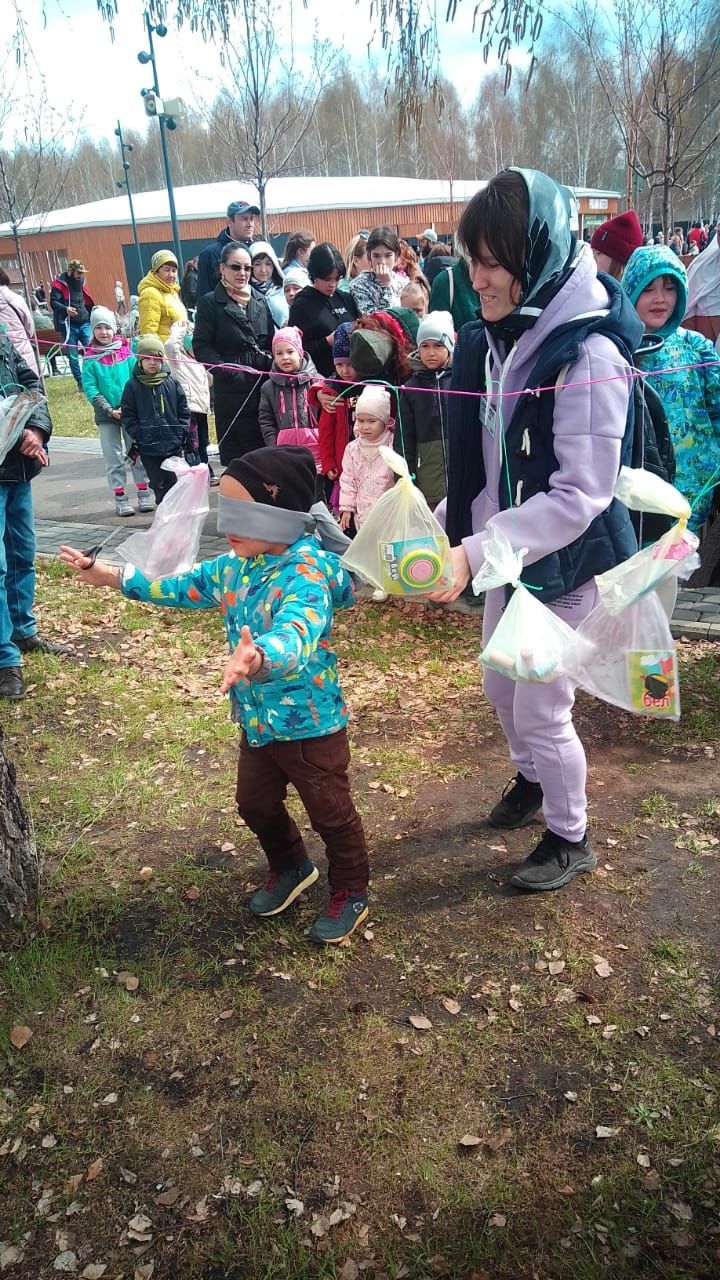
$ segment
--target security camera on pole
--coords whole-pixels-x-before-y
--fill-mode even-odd
[[[138,55],[138,61],[144,65],[151,64],[153,74],[153,90],[141,89],[147,116],[158,118],[164,171],[168,196],[175,255],[178,262],[178,270],[182,274],[183,262],[179,231],[178,227],[166,134],[166,130],[173,131],[177,126],[176,117],[184,115],[185,107],[181,99],[169,99],[164,102],[160,95],[153,39],[154,34],[161,38],[167,36],[167,28],[163,23],[153,24],[147,11],[144,18],[149,44],[149,51],[141,51]]]

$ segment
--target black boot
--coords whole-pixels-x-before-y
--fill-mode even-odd
[[[489,821],[492,826],[510,829],[516,829],[528,824],[542,808],[543,794],[540,784],[527,780],[519,771],[515,778],[507,784],[500,800],[491,811]]]
[[[72,650],[69,646],[50,640],[36,633],[29,636],[18,638],[15,642],[22,653],[40,653],[61,656],[71,654]]]
[[[22,674],[21,667],[6,667],[0,669],[0,697],[15,700],[20,699],[25,696],[26,689]]]

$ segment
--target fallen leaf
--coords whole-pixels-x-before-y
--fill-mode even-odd
[[[577,1092],[573,1091],[566,1091],[563,1096],[569,1102],[573,1103],[577,1102],[578,1096]]]
[[[117,978],[118,982],[129,992],[137,990],[139,986],[139,977],[129,972],[123,971],[118,973]]]
[[[224,841],[220,847],[220,851],[224,853],[232,852],[235,848],[235,844],[231,841]]]
[[[614,971],[607,960],[603,957],[598,955],[593,955],[594,966],[594,970],[598,977],[603,978],[607,978],[612,975]]]
[[[234,1010],[232,1009],[226,1009],[217,1014],[217,1019],[220,1020],[225,1021],[229,1019],[233,1016]]]
[[[598,1125],[596,1128],[596,1138],[601,1139],[608,1139],[617,1136],[620,1132],[620,1127],[607,1127],[609,1126]]]
[[[11,1030],[9,1036],[10,1041],[14,1048],[21,1051],[33,1036],[33,1032],[30,1027],[23,1025],[14,1025]]]
[[[292,1215],[298,1218],[304,1213],[304,1202],[298,1198],[290,1197],[285,1200],[285,1207]]]
[[[636,1157],[636,1161],[639,1166],[646,1169],[649,1169],[651,1165],[651,1160],[649,1154],[640,1152]]]
[[[131,1170],[125,1167],[120,1167],[120,1174],[123,1180],[130,1185],[135,1185],[137,1182],[137,1174]]]
[[[431,1030],[433,1025],[429,1018],[423,1015],[410,1015],[408,1019],[409,1023],[416,1029],[422,1031]]]
[[[694,1243],[694,1237],[689,1233],[682,1230],[671,1232],[671,1237],[676,1247],[683,1249],[691,1247]]]
[[[508,1006],[511,1011],[518,1012],[522,1010],[522,1003],[515,998],[510,998],[508,1001]]]
[[[483,1140],[484,1144],[493,1151],[498,1150],[509,1142],[513,1140],[514,1136],[512,1129],[507,1128],[496,1134],[486,1135]]]
[[[498,1213],[492,1213],[488,1219],[488,1226],[502,1228],[506,1226],[507,1220],[506,1214]]]
[[[118,1094],[115,1092],[111,1092],[106,1095],[101,1101],[101,1105],[112,1105],[118,1102]]]
[[[53,1149],[57,1144],[57,1137],[53,1134],[48,1134],[43,1137],[40,1144],[42,1149]]]
[[[669,1211],[679,1220],[687,1222],[692,1220],[693,1214],[691,1207],[687,1204],[683,1202],[672,1202],[669,1206]]]
[[[10,1246],[0,1248],[0,1271],[3,1271],[12,1266],[22,1261],[24,1257],[24,1252],[21,1246],[10,1245]]]
[[[83,1270],[81,1274],[81,1280],[100,1280],[107,1270],[107,1264],[96,1264],[88,1264]]]
[[[153,868],[149,866],[144,866],[146,867],[141,868],[138,874],[138,879],[141,881],[148,881],[153,875]]]
[[[155,1204],[163,1206],[170,1207],[176,1202],[180,1195],[180,1188],[175,1186],[169,1188],[158,1194],[155,1198]]]
[[[77,1271],[78,1261],[77,1256],[72,1250],[64,1250],[55,1257],[53,1264],[54,1270],[66,1273],[74,1273]]]
[[[479,1136],[467,1133],[462,1136],[459,1140],[459,1146],[466,1148],[473,1148],[482,1145],[483,1139]]]
[[[192,883],[185,892],[185,898],[189,901],[197,901],[200,896],[200,890],[198,886]]]
[[[151,1260],[150,1262],[141,1265],[135,1268],[133,1280],[150,1280],[154,1273],[155,1267],[155,1262]]]
[[[552,976],[556,976],[563,972],[566,966],[566,965],[564,960],[556,960],[550,962],[548,965],[548,971]]]
[[[373,930],[369,928],[364,930],[363,935],[364,939],[368,941],[373,941],[375,936]]]
[[[661,1188],[661,1181],[659,1175],[655,1169],[649,1169],[643,1177],[641,1183],[644,1190],[650,1192],[658,1192]]]
[[[455,999],[448,997],[443,997],[440,1002],[447,1012],[453,1015],[458,1015],[461,1011],[461,1005]]]
[[[360,1274],[360,1270],[357,1263],[353,1259],[348,1259],[340,1270],[339,1275],[339,1280],[359,1280]]]

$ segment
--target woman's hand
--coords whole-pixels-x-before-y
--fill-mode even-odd
[[[239,681],[256,674],[262,664],[262,652],[255,646],[249,626],[245,625],[241,628],[240,640],[226,665],[221,686],[221,693],[226,693]]]
[[[444,591],[436,591],[428,594],[427,598],[437,603],[448,603],[456,599],[462,592],[468,584],[472,575],[470,566],[464,548],[460,545],[450,549],[453,581],[453,587]]]
[[[83,581],[90,585],[119,588],[120,584],[121,571],[99,560],[93,561],[92,557],[77,549],[63,544],[60,548],[60,560],[76,571]]]
[[[30,427],[24,429],[22,435],[20,445],[20,453],[28,457],[40,462],[42,466],[47,466],[49,462],[47,452],[44,446],[44,438],[41,432],[35,428]]]

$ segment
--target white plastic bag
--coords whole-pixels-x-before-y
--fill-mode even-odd
[[[206,463],[191,467],[181,457],[172,457],[162,461],[161,468],[176,473],[177,481],[158,506],[150,529],[133,534],[116,549],[123,559],[137,567],[145,577],[153,580],[186,572],[191,569],[196,560],[203,523],[209,510],[209,470]]]
[[[521,576],[523,561],[528,552],[528,548],[522,548],[518,552],[514,551],[506,535],[491,525],[480,545],[484,556],[484,563],[472,582],[473,593],[477,595],[506,584],[518,582]]]
[[[570,674],[574,682],[590,694],[633,713],[661,718],[680,719],[680,706],[676,650],[665,611],[656,593],[649,592],[618,613],[612,613],[601,602],[579,626],[577,634],[582,641],[590,643],[590,651],[579,649],[577,667]]]
[[[23,390],[0,398],[0,465],[4,461],[8,454],[20,439],[26,424],[37,404],[44,398],[41,393],[31,390]]]
[[[392,596],[420,597],[436,590],[448,590],[452,585],[452,570],[449,541],[419,489],[413,484],[404,458],[386,446],[379,446],[383,461],[400,477],[393,488],[382,495],[372,508],[357,535],[341,558],[343,566]]]
[[[614,489],[614,496],[630,509],[642,512],[668,515],[678,520],[688,521],[691,513],[691,507],[687,500],[677,488],[647,470],[621,467]]]
[[[480,657],[481,663],[516,681],[523,682],[550,682],[566,674],[580,664],[579,646],[587,658],[590,651],[578,637],[578,633],[540,601],[523,585],[519,583]]]
[[[699,539],[685,528],[684,520],[670,529],[656,542],[638,552],[627,560],[602,574],[596,576],[595,580],[601,600],[609,612],[618,613],[669,578],[687,578],[700,565],[697,551]]]

